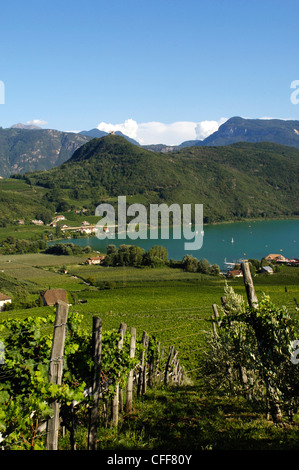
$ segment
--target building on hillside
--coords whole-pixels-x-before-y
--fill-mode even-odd
[[[292,259],[288,260],[288,265],[290,266],[294,266],[298,267],[299,265],[299,259],[297,258]]]
[[[286,259],[283,255],[279,254],[269,254],[265,259],[267,260],[265,261],[271,262],[282,261],[286,261]]]
[[[261,273],[273,274],[273,268],[269,266],[262,266],[261,270],[263,272]]]
[[[36,220],[31,220],[31,223],[35,225],[44,225],[44,222],[42,220],[38,220],[34,219]]]
[[[60,222],[64,220],[66,220],[65,216],[61,215],[56,215],[58,216],[55,216],[51,223],[49,225],[53,227],[56,227],[58,222]]]
[[[2,293],[0,293],[0,311],[3,311],[5,307],[5,305],[12,302],[12,298]]]
[[[92,234],[96,232],[96,227],[94,226],[86,226],[82,227],[79,227],[77,230],[77,232],[82,233],[88,234]]]
[[[62,302],[68,303],[67,296],[67,292],[63,289],[50,289],[46,291],[42,294],[42,296],[43,302],[45,306],[52,306],[56,305],[59,300],[64,301]]]
[[[227,272],[227,277],[243,277],[243,275],[242,270],[234,269]]]
[[[101,256],[92,257],[88,258],[86,262],[86,264],[93,265],[97,264],[101,264],[104,260],[105,259],[105,255],[99,255]]]

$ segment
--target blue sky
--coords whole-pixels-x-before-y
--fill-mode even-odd
[[[105,130],[120,129],[143,143],[159,143],[176,144],[191,138],[202,138],[214,130],[226,119],[235,115],[252,118],[272,117],[284,119],[299,119],[299,106],[291,103],[291,82],[299,79],[299,0],[208,0],[149,0],[86,0],[18,1],[1,4],[0,53],[0,79],[5,85],[5,103],[0,105],[0,126],[7,127],[18,122],[38,122],[44,127],[68,131],[78,131],[99,126]]]

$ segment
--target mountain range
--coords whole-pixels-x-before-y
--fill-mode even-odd
[[[202,141],[196,141],[193,145],[215,146],[232,144],[238,142],[249,142],[253,143],[266,141],[299,148],[299,121],[291,120],[265,119],[246,119],[239,117],[233,117],[220,126],[218,130]]]
[[[47,170],[58,166],[70,159],[77,149],[94,138],[101,138],[109,134],[96,128],[89,130],[84,130],[78,133],[65,132],[49,129],[42,129],[37,126],[18,123],[6,129],[0,128],[0,176],[7,177],[13,174],[23,174],[29,171]],[[232,117],[220,126],[218,130],[203,140],[195,140],[183,142],[179,146],[155,145],[146,145],[142,146],[136,141],[118,131],[114,134],[124,138],[135,146],[156,152],[167,153],[181,150],[190,147],[224,146],[239,142],[248,142],[252,143],[263,142],[269,142],[299,148],[299,121],[271,119],[246,119],[239,117]]]
[[[22,193],[33,197],[44,207],[55,212],[68,212],[85,208],[94,215],[96,206],[104,202],[117,205],[117,196],[122,195],[127,196],[128,204],[141,203],[147,207],[151,204],[192,204],[200,203],[204,205],[204,221],[208,223],[249,218],[269,218],[298,216],[298,187],[299,149],[272,143],[236,143],[231,145],[210,147],[200,146],[187,147],[171,153],[165,153],[150,151],[130,143],[123,136],[109,135],[104,137],[92,139],[75,151],[72,157],[66,162],[59,166],[46,171],[31,172],[24,175],[16,175],[14,179],[18,184],[22,184]],[[14,196],[9,192],[10,210],[12,210]],[[7,201],[7,193],[0,192],[0,200]],[[12,192],[12,186],[6,187]],[[24,201],[22,208],[24,214]]]

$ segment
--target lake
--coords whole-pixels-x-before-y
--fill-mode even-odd
[[[234,262],[243,259],[254,258],[259,260],[270,253],[281,254],[287,258],[299,258],[299,219],[293,219],[291,220],[276,220],[256,221],[220,224],[216,225],[205,225],[204,229],[203,246],[198,250],[193,250],[185,251],[184,247],[185,239],[175,240],[171,238],[171,230],[169,240],[162,240],[140,239],[132,240],[128,238],[125,240],[110,239],[100,240],[96,237],[63,240],[64,243],[69,242],[77,244],[83,247],[88,245],[94,250],[101,252],[105,252],[106,248],[109,244],[114,244],[118,246],[122,244],[137,245],[147,250],[154,245],[162,245],[166,247],[168,251],[169,259],[181,260],[187,253],[199,259],[206,258],[212,264],[218,264],[222,270],[225,266],[224,262]]]

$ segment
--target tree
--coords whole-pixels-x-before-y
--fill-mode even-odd
[[[145,251],[143,248],[136,246],[132,245],[129,249],[129,254],[130,266],[141,266],[143,261],[143,257],[145,253]]]
[[[117,247],[113,244],[109,244],[107,247],[107,255],[112,254],[117,254],[118,252],[118,251]]]
[[[143,259],[143,263],[146,265],[154,267],[157,266],[161,266],[167,263],[168,259],[168,252],[166,248],[162,246],[154,246],[148,250],[144,255]]]
[[[210,266],[209,273],[212,275],[216,276],[220,274],[220,267],[216,264],[212,264],[214,265]]]
[[[35,217],[36,219],[41,220],[43,221],[45,225],[50,224],[51,220],[52,221],[54,214],[50,209],[45,208],[42,210],[40,210],[36,212]]]
[[[209,274],[210,266],[210,264],[207,259],[203,258],[204,259],[199,260],[198,265],[198,272],[205,274]]]
[[[186,255],[183,257],[182,264],[184,269],[189,272],[197,272],[198,270],[199,263],[197,258],[196,258],[191,255]]]

